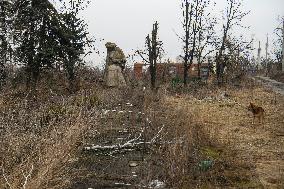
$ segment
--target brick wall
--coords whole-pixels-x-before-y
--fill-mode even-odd
[[[170,79],[176,77],[183,78],[184,70],[184,65],[181,63],[173,63],[167,64],[163,63],[159,63],[158,65],[157,63],[157,78],[160,79],[164,79],[165,77]],[[135,63],[134,66],[134,70],[135,78],[138,79],[142,79],[143,77],[143,68],[144,64],[140,63]],[[192,64],[188,72],[189,73],[189,77],[198,77],[198,65],[196,64]],[[201,67],[201,76],[206,76],[206,70],[208,70],[208,64],[202,64]],[[148,74],[148,71],[145,73]]]

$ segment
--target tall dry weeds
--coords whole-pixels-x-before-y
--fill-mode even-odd
[[[1,149],[0,153],[1,171],[0,177],[1,183],[0,188],[30,188],[34,189],[39,188],[65,188],[70,184],[72,177],[76,174],[69,166],[74,161],[76,161],[76,155],[79,151],[79,147],[84,134],[90,125],[95,124],[97,116],[97,110],[95,106],[98,99],[91,95],[87,96],[79,93],[77,96],[71,96],[67,97],[61,96],[50,96],[49,101],[43,101],[33,102],[35,106],[27,105],[27,100],[21,97],[11,98],[14,95],[3,97],[1,107]]]

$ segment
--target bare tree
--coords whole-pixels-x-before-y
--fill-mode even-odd
[[[283,16],[280,20],[281,22],[280,26],[276,29],[276,32],[275,32],[278,38],[277,39],[274,44],[276,49],[275,48],[275,53],[277,60],[281,65],[281,69],[283,73],[284,71],[284,18]]]
[[[284,17],[280,17],[277,21],[279,21],[279,24],[277,28],[275,29],[274,34],[275,34],[275,38],[273,41],[273,48],[272,50],[273,60],[274,58],[273,62],[277,64],[277,70],[282,70],[280,71],[284,72],[284,60],[283,56],[284,52]]]
[[[160,58],[163,52],[164,52],[163,47],[163,45],[162,41],[159,40],[158,35],[158,22],[155,22],[153,25],[152,33],[146,36],[146,51],[136,51],[139,55],[149,66],[151,78],[151,88],[152,90],[156,89],[157,68],[157,63],[159,56]],[[144,57],[146,54],[147,58]]]
[[[198,68],[198,78],[201,79],[201,64],[205,62],[206,61],[208,56],[215,51],[215,50],[214,46],[217,38],[216,36],[215,27],[217,22],[215,17],[211,16],[210,11],[206,9],[208,8],[211,2],[210,3],[210,0],[206,1],[201,1],[200,11],[199,9],[200,14],[198,20],[199,29],[197,33],[197,40],[195,54],[194,56],[197,58]]]
[[[226,77],[226,81],[230,80],[235,82],[241,78],[246,72],[250,67],[250,63],[252,59],[252,57],[251,53],[253,40],[249,41],[246,41],[242,36],[238,38],[231,37],[229,36],[226,42],[227,52],[227,53],[223,55],[225,61],[231,63],[226,65],[227,70],[227,74],[223,73]]]
[[[284,72],[284,18],[282,18],[282,72]]]
[[[211,34],[213,23],[209,24],[206,20],[209,16],[206,9],[210,3],[210,1],[204,0],[193,0],[191,1],[187,0],[183,0],[182,3],[183,21],[182,21],[184,33],[183,37],[179,37],[183,43],[183,49],[184,53],[183,57],[184,61],[184,84],[186,87],[188,80],[188,73],[189,69],[193,63],[194,57],[196,56],[200,58],[199,60],[201,61],[204,51],[209,42],[209,37],[208,39],[205,33],[212,36],[212,32]],[[206,32],[207,29],[210,29],[210,32]]]
[[[234,26],[241,26],[241,22],[244,17],[249,14],[249,12],[245,12],[241,10],[242,6],[242,0],[227,0],[227,6],[224,14],[223,19],[225,22],[223,25],[223,34],[221,40],[221,44],[219,48],[218,53],[216,56],[216,71],[218,84],[222,84],[223,82],[223,77],[225,68],[227,63],[224,58],[224,52],[226,48],[226,43],[228,39],[229,33]]]
[[[192,22],[193,6],[194,5],[189,3],[189,0],[186,0],[182,2],[183,15],[184,19],[183,20],[183,27],[185,34],[184,38],[182,38],[182,40],[184,44],[183,48],[184,52],[184,57],[183,55],[184,63],[184,85],[187,85],[188,71],[190,66],[189,63],[189,58],[190,54],[189,50],[190,40],[190,29]]]

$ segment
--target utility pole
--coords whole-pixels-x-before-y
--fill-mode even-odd
[[[268,46],[269,48],[268,39],[268,33],[267,35],[266,47],[265,51],[266,49],[266,61],[268,58]]]
[[[268,73],[268,49],[269,45],[268,38],[268,33],[267,35],[267,39],[265,47],[266,52],[264,53],[266,53],[265,58],[265,74],[267,77]]]
[[[257,67],[260,68],[261,68],[261,47],[260,42],[259,40],[259,45],[257,57]]]

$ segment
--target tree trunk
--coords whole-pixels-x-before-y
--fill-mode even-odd
[[[156,87],[156,69],[155,62],[153,59],[152,62],[150,64],[150,68],[151,82],[151,88],[153,91]]]
[[[226,26],[224,26],[224,31],[222,41],[221,47],[217,56],[216,61],[216,69],[217,79],[218,85],[221,85],[223,83],[224,67],[224,63],[221,59],[223,55],[223,51],[225,50],[225,44],[227,39],[228,33],[229,28],[230,30],[231,24],[232,14],[234,3],[233,1],[230,1],[230,6],[228,14]]]
[[[284,72],[284,19],[283,17],[283,21],[282,34],[283,39],[282,42],[282,72]]]
[[[0,28],[2,31],[2,35],[0,35],[0,40],[2,44],[1,45],[1,49],[0,47],[1,52],[0,57],[1,55],[0,66],[0,90],[2,89],[2,85],[4,84],[5,77],[6,79],[5,69],[7,57],[8,44],[6,39],[7,35],[7,30],[6,15],[6,11],[5,4],[2,4],[0,8],[1,13],[0,16],[0,22],[2,23],[2,27]]]
[[[187,2],[186,2],[185,19],[185,26],[184,24],[185,30],[185,48],[184,65],[184,86],[187,86],[188,72],[189,68],[188,64],[189,56],[189,37],[190,33],[189,30],[189,26],[191,23],[191,12],[190,14],[189,12],[189,5],[191,5]],[[190,15],[190,17],[189,18],[189,13]]]
[[[157,61],[158,55],[157,48],[158,44],[157,39],[158,28],[158,24],[156,21],[154,25],[153,24],[152,37],[152,42],[149,35],[147,36],[146,41],[147,39],[147,44],[148,48],[150,68],[151,82],[151,89],[154,90],[156,89],[156,85],[157,69]]]
[[[69,62],[64,63],[66,64],[67,75],[69,87],[68,86],[69,90],[69,91],[71,94],[75,92],[76,90],[75,79],[76,81],[75,70],[75,62],[71,60],[74,59],[70,54],[69,58],[70,56]]]
[[[201,80],[201,69],[200,71],[201,67],[201,61],[199,56],[198,61],[198,79]]]

